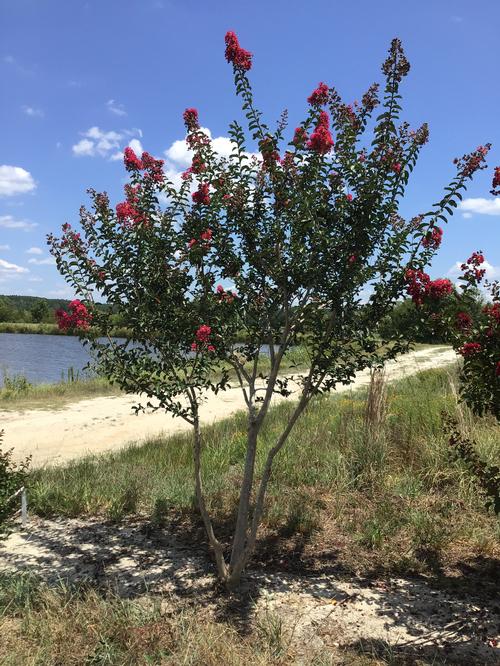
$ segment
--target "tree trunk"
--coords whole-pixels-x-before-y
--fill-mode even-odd
[[[247,438],[247,447],[245,464],[242,485],[240,492],[238,511],[230,563],[230,571],[241,557],[245,547],[249,520],[249,515],[250,501],[254,476],[255,462],[257,445],[258,427],[250,414],[250,420]]]
[[[196,494],[198,506],[202,517],[209,542],[214,552],[219,579],[224,582],[227,578],[228,571],[223,552],[223,546],[215,536],[212,523],[205,504],[201,471],[201,454],[202,442],[198,411],[196,409],[194,415],[194,421],[193,425],[194,431],[194,445],[193,449],[194,455],[194,466]]]

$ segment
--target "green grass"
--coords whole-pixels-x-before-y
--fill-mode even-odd
[[[68,403],[84,399],[109,395],[118,395],[121,391],[109,382],[106,378],[100,377],[79,378],[74,380],[56,382],[58,383],[31,384],[21,375],[4,378],[4,387],[0,389],[0,410],[52,409],[61,408]]]
[[[48,323],[38,323],[16,322],[0,322],[0,333],[32,334],[65,335],[65,332],[60,330],[56,324]]]
[[[264,520],[264,532],[307,536],[312,550],[331,541],[342,544],[338,557],[345,565],[357,569],[380,567],[400,571],[426,571],[430,561],[422,552],[446,559],[459,552],[488,555],[499,554],[499,523],[495,517],[484,509],[484,500],[464,465],[452,457],[442,425],[441,410],[458,411],[449,376],[445,370],[429,370],[388,386],[386,417],[375,433],[366,431],[364,422],[366,391],[316,399],[296,426],[286,447],[276,459]],[[165,439],[159,438],[109,454],[84,458],[65,466],[32,471],[28,484],[31,509],[42,516],[64,516],[103,515],[118,521],[127,514],[139,513],[157,520],[172,513],[192,514],[195,510],[190,434],[181,434]],[[246,415],[240,414],[205,428],[204,477],[210,508],[220,525],[229,523],[233,518],[245,450]],[[492,465],[500,456],[500,428],[490,419],[475,419],[466,409],[459,410],[468,433],[477,441],[479,454]],[[262,469],[266,452],[275,441],[293,405],[284,402],[272,409],[260,441],[257,470]]]
[[[77,336],[79,332],[69,332],[61,330],[56,323],[46,323],[16,322],[0,322],[0,333],[30,334],[51,335],[73,335]],[[110,330],[110,335],[117,337],[128,337],[129,331],[126,327],[117,327]],[[99,336],[99,334],[97,330],[94,335]]]
[[[50,409],[63,407],[70,402],[88,398],[121,394],[120,388],[111,384],[105,377],[90,377],[80,376],[79,373],[68,372],[68,377],[56,383],[32,384],[22,375],[10,376],[4,372],[4,385],[0,390],[0,410]],[[308,366],[309,358],[307,350],[301,346],[289,351],[282,366],[283,373],[290,374],[305,370]],[[259,360],[259,372],[265,373],[270,371],[270,361],[269,356],[262,354]],[[233,369],[229,367],[229,375],[232,382],[236,386],[236,374]],[[246,366],[250,372],[252,367],[249,362]]]

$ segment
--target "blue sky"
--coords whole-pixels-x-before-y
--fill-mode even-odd
[[[336,87],[347,102],[357,99],[374,80],[381,81],[380,67],[392,37],[401,37],[412,68],[403,86],[405,117],[413,127],[426,120],[430,126],[430,141],[424,149],[401,210],[408,217],[428,209],[454,174],[452,159],[490,140],[489,171],[479,172],[467,193],[468,201],[446,227],[443,244],[430,271],[433,277],[453,274],[452,267],[478,248],[485,252],[491,277],[500,277],[500,198],[495,202],[490,194],[493,167],[500,164],[500,87],[498,83],[500,4],[497,0],[421,0],[417,2],[394,0],[313,1],[291,0],[240,2],[181,0],[0,0],[0,77],[3,103],[0,108],[2,135],[0,154],[0,293],[41,295],[49,297],[72,296],[50,261],[44,238],[49,231],[58,232],[63,222],[76,223],[80,204],[87,202],[86,188],[106,189],[115,202],[120,201],[125,172],[117,155],[129,142],[167,160],[172,173],[184,169],[183,131],[182,112],[187,105],[199,108],[201,124],[211,130],[213,137],[226,137],[228,122],[242,115],[233,89],[231,68],[224,60],[224,33],[230,28],[238,33],[242,46],[255,53],[251,75],[257,104],[272,123],[286,107],[289,111],[291,131],[303,116],[307,97],[320,80]]]

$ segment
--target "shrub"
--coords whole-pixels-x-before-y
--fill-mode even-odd
[[[144,394],[149,399],[136,408],[165,409],[192,425],[196,496],[221,579],[231,588],[237,585],[254,548],[274,461],[311,399],[341,383],[349,384],[360,369],[377,366],[408,348],[398,335],[379,343],[376,327],[405,290],[416,295],[425,266],[436,252],[442,233],[437,224],[453,213],[465,184],[481,166],[489,147],[481,147],[463,159],[443,198],[429,212],[406,221],[399,214],[399,204],[428,133],[426,124],[414,131],[400,121],[400,84],[410,68],[399,39],[394,39],[382,68],[385,80],[380,112],[370,133],[370,119],[379,103],[378,84],[371,85],[358,105],[346,105],[334,88],[322,83],[310,94],[305,120],[288,135],[286,112],[272,131],[255,106],[248,74],[253,56],[240,46],[235,33],[226,34],[226,59],[232,64],[236,91],[242,100],[252,146],[248,145],[243,127],[237,121],[230,124],[231,155],[222,157],[200,124],[197,109],[187,108],[184,117],[192,163],[177,189],[163,171],[163,163],[146,152],[139,156],[126,147],[123,161],[131,179],[125,186],[125,200],[113,207],[107,195],[90,190],[93,210],[81,209],[79,232],[64,224],[62,238],[48,237],[59,270],[79,296],[68,313],[58,313],[62,327],[79,327],[82,339],[90,344],[104,373],[126,391]],[[199,413],[205,390],[222,391],[229,385],[229,369],[235,372],[248,409],[243,469],[238,481],[239,502],[230,559],[215,534],[203,491],[202,466],[203,439]],[[298,398],[282,431],[268,449],[261,437],[273,394],[288,395],[294,390]],[[305,375],[281,376],[286,352],[306,335],[310,366]],[[109,333],[111,312],[121,315],[130,329],[130,341],[101,341],[89,337],[89,323]],[[264,343],[270,347],[270,369],[266,374],[259,372],[259,350]],[[429,281],[426,287],[436,301],[448,292],[448,284]],[[99,294],[111,307],[97,309],[92,295]],[[372,293],[365,304],[361,297],[366,291]],[[243,332],[244,345],[235,345]]]

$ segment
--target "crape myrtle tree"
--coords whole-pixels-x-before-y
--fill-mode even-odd
[[[490,414],[500,421],[500,281],[496,280],[491,281],[485,280],[486,266],[485,258],[482,251],[475,251],[460,267],[459,288],[454,290],[437,306],[430,297],[431,283],[429,276],[421,270],[418,279],[418,284],[412,294],[412,299],[420,312],[420,321],[424,326],[430,322],[436,331],[446,340],[452,344],[454,348],[463,358],[460,379],[460,394],[465,403],[478,415]],[[491,193],[494,197],[500,195],[500,167],[496,167],[494,171]],[[479,286],[485,288],[482,308],[478,303]]]
[[[125,391],[145,395],[141,408],[163,409],[186,420],[192,426],[196,498],[220,576],[229,589],[237,585],[254,547],[273,464],[295,424],[314,396],[351,382],[357,371],[383,363],[407,348],[402,338],[379,341],[376,328],[398,297],[412,288],[416,275],[435,254],[438,224],[452,214],[468,179],[483,162],[487,148],[480,148],[465,158],[441,200],[429,211],[406,222],[397,210],[428,132],[426,124],[414,131],[400,120],[400,85],[410,68],[399,40],[394,38],[382,68],[385,79],[381,103],[378,84],[372,85],[357,104],[345,104],[335,89],[321,82],[310,96],[304,121],[290,133],[285,112],[274,128],[266,125],[254,102],[248,75],[253,56],[239,45],[236,34],[227,32],[225,57],[233,68],[236,92],[241,98],[248,132],[236,121],[229,126],[233,150],[228,158],[217,154],[194,109],[185,109],[184,118],[192,161],[177,189],[165,176],[161,160],[125,149],[124,161],[131,180],[125,187],[125,200],[113,208],[107,195],[90,190],[92,209],[81,208],[79,232],[64,224],[62,238],[48,237],[59,270],[80,297],[59,318],[63,327],[79,327],[82,339],[89,342],[102,371]],[[243,393],[248,415],[247,439],[232,546],[228,552],[216,536],[207,507],[202,478],[203,433],[200,427],[200,408],[208,390],[216,393],[228,387],[230,370]],[[256,470],[257,451],[262,444],[261,434],[274,394],[288,395],[293,391],[297,398],[274,445],[265,451],[263,468]],[[98,341],[89,336],[89,324],[109,333],[111,311],[121,315],[130,329],[130,339]],[[309,371],[287,377],[286,351],[304,339],[309,353]],[[270,371],[261,375],[258,355],[263,344],[269,345]],[[449,289],[447,281],[434,284],[432,297],[438,299]],[[112,307],[100,312],[92,306],[97,293]],[[246,344],[236,344],[243,332]],[[371,120],[378,105],[381,113]]]

